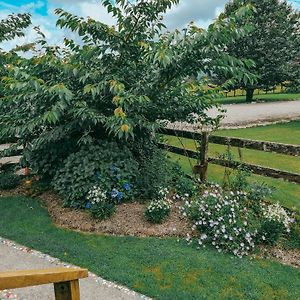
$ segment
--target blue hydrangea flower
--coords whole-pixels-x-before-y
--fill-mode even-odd
[[[123,186],[123,189],[127,191],[130,191],[131,189],[131,185],[129,183],[125,183]]]
[[[120,203],[123,197],[123,193],[122,192],[118,192],[117,197],[119,203]]]
[[[114,198],[118,197],[118,195],[119,191],[115,188],[114,188],[111,193],[111,197]]]
[[[91,205],[92,206],[90,202],[87,202],[85,206],[86,209],[91,209]]]

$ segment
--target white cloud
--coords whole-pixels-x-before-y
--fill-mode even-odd
[[[177,6],[172,8],[167,14],[165,19],[167,26],[171,29],[177,28],[181,28],[187,25],[191,20],[198,24],[207,26],[216,17],[218,12],[223,9],[225,4],[229,0],[182,0]]]
[[[48,40],[52,44],[62,44],[64,36],[76,39],[76,34],[72,33],[68,30],[62,30],[55,27],[57,17],[54,13],[54,8],[61,8],[76,15],[84,17],[90,17],[110,25],[114,24],[115,20],[107,13],[106,8],[101,5],[99,0],[48,0],[48,16],[43,16],[35,12],[43,6],[46,0],[33,1],[23,6],[17,5],[17,0],[14,5],[5,3],[5,0],[0,0],[0,7],[2,8],[0,12],[0,19],[5,17],[9,14],[13,12],[17,13],[22,12],[30,12],[33,16],[32,20],[34,25],[40,25]],[[205,28],[213,21],[224,8],[224,5],[230,0],[181,0],[179,4],[168,11],[165,17],[165,23],[170,31],[176,28],[180,29],[186,26],[190,21],[194,21],[199,26]],[[5,43],[4,48],[7,49],[15,45],[30,42],[36,37],[32,27],[27,30],[27,34],[25,38],[21,38]],[[300,8],[300,1],[293,1],[295,7]]]

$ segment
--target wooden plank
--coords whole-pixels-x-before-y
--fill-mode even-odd
[[[74,280],[74,281],[65,282],[61,283],[54,283],[55,299],[58,300],[80,300],[79,282],[78,280]]]
[[[290,182],[299,183],[300,185],[300,174],[293,173],[279,170],[271,168],[255,165],[244,163],[233,161],[224,160],[210,157],[208,159],[209,163],[215,164],[217,165],[226,166],[230,168],[235,168],[241,166],[250,170],[255,174],[278,179],[283,179]],[[194,151],[190,150],[186,150],[178,147],[166,145],[164,144],[159,144],[159,146],[167,151],[194,159],[198,159],[198,153]]]
[[[10,272],[0,272],[0,290],[7,289],[11,289],[31,286],[70,281],[88,277],[88,270],[84,269],[68,268],[55,268],[51,269],[31,270],[14,271]]]
[[[294,145],[279,143],[270,142],[245,139],[230,137],[225,137],[213,135],[210,135],[209,140],[210,143],[218,144],[223,145],[231,145],[232,147],[236,147],[262,151],[266,152],[270,152],[288,155],[293,156],[300,156],[300,145]],[[180,137],[190,139],[201,140],[202,134],[198,132],[185,131],[181,130],[167,129],[162,129],[161,133],[168,135]]]
[[[264,167],[262,166],[244,163],[234,161],[230,161],[221,159],[213,158],[209,158],[208,160],[210,163],[230,168],[235,168],[240,167],[245,168],[249,170],[253,173],[258,175],[279,179],[283,179],[287,181],[296,183],[300,184],[300,174],[293,173],[276,169]]]
[[[210,142],[211,143],[223,145],[229,145],[233,147],[246,148],[246,149],[257,150],[265,152],[271,152],[275,153],[288,155],[293,156],[300,156],[300,146],[287,144],[270,142],[245,139],[236,138],[230,137],[224,137],[211,135],[209,140]]]

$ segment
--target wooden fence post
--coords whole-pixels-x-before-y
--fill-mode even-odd
[[[201,182],[207,182],[208,161],[208,154],[209,136],[209,132],[202,132],[201,140],[201,144],[199,150],[199,165],[195,166],[193,170],[194,174],[199,174]]]

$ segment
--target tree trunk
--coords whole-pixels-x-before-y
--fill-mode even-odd
[[[246,90],[246,102],[252,102],[254,93],[254,89],[252,87],[250,90],[250,88]]]

